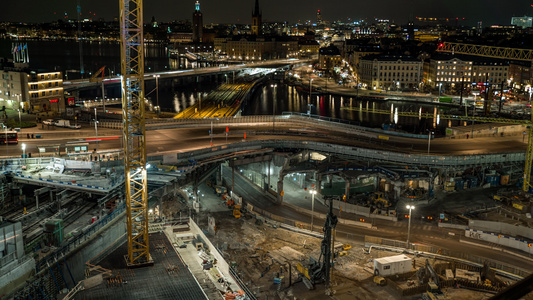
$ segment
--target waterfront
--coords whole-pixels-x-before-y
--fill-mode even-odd
[[[420,120],[413,118],[399,118],[397,126],[391,116],[359,113],[351,111],[341,110],[345,106],[359,106],[386,109],[396,108],[400,111],[419,111],[420,107],[425,112],[434,112],[436,106],[428,104],[417,104],[398,101],[378,101],[356,100],[355,98],[331,95],[313,95],[309,101],[309,95],[305,93],[301,94],[293,87],[278,82],[275,88],[267,84],[256,91],[248,102],[242,107],[242,115],[264,115],[281,114],[285,112],[306,113],[311,109],[310,114],[353,121],[359,124],[372,127],[393,126],[411,133],[425,133],[426,129],[437,129],[437,134],[442,133],[448,124],[437,124],[433,121]],[[31,66],[38,69],[59,70],[65,74],[65,79],[80,76],[75,70],[79,70],[79,44],[74,41],[57,41],[27,40]],[[167,79],[159,79],[159,100],[157,102],[155,88],[157,84],[153,81],[146,81],[146,96],[154,105],[159,104],[161,111],[178,112],[200,100],[200,95],[205,96],[223,82],[206,82],[183,85],[176,84],[175,80]],[[116,75],[120,68],[119,42],[83,42],[84,53],[83,60],[87,78],[89,73],[95,72],[103,66],[107,66],[112,73]],[[152,72],[178,69],[177,60],[169,57],[166,45],[160,44],[147,44],[145,50],[145,59],[146,71]],[[116,85],[106,86],[107,97],[114,98],[120,97],[120,87]],[[0,50],[3,55],[10,53],[10,48],[13,40],[5,39],[0,41]],[[99,89],[82,93],[80,97],[90,99],[98,96]]]

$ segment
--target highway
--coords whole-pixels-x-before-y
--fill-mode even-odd
[[[354,131],[353,133],[337,132],[331,129],[319,129],[308,126],[295,128],[293,124],[285,124],[277,120],[274,133],[270,122],[250,124],[228,125],[227,143],[242,142],[246,132],[246,140],[296,139],[389,150],[404,153],[427,154],[428,148],[428,140],[390,136],[388,140],[380,140],[377,133]],[[209,133],[211,129],[210,124],[189,125],[175,128],[147,130],[147,151],[148,155],[183,152],[209,147],[211,140]],[[521,136],[496,136],[465,139],[436,138],[431,141],[430,154],[437,155],[459,155],[516,152],[525,152],[527,144]],[[21,143],[26,143],[26,153],[38,153],[37,146],[65,144],[70,141],[82,141],[86,138],[96,138],[94,128],[83,124],[81,130],[59,129],[60,128],[46,129],[36,128],[23,130],[19,137],[19,145],[0,146],[0,156],[6,157],[8,151],[10,156],[22,154]],[[213,146],[226,144],[226,125],[220,125],[215,121],[213,125]],[[99,141],[98,150],[121,149],[122,139]],[[98,132],[100,138],[120,135],[120,130],[99,128]],[[26,132],[41,135],[43,139],[26,139]]]

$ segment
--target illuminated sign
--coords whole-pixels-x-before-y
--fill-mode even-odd
[[[57,103],[60,101],[57,99],[52,99],[51,98],[50,103]]]

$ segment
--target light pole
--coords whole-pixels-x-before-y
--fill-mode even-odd
[[[407,244],[407,248],[410,249],[410,232],[411,222],[412,210],[416,208],[412,205],[407,205],[406,208],[409,209],[409,216],[408,229]]]
[[[95,114],[95,131],[96,139],[97,151],[98,149],[98,137],[97,122],[98,124],[97,115],[97,109],[95,106],[94,110]]]
[[[271,84],[271,87],[274,88],[273,99],[273,133],[275,130],[275,116],[276,100],[276,95],[275,91],[276,91],[277,84]]]
[[[7,131],[8,127],[4,124],[2,122],[2,125],[5,131],[4,134],[5,134],[5,138],[6,154],[6,160],[9,155],[8,148],[8,136]]]
[[[431,137],[433,133],[432,131],[428,130],[428,152],[427,152],[429,156],[430,152],[430,147]]]
[[[24,165],[26,165],[26,154],[25,156],[26,144],[24,143],[22,143],[23,156],[24,160]]]
[[[156,97],[157,113],[159,117],[159,104],[158,87],[158,78],[161,76],[158,74],[152,76],[155,77],[156,81]]]
[[[19,120],[19,127],[23,127],[21,125],[21,107],[20,94],[16,94],[18,100],[18,104]]]
[[[309,87],[309,102],[311,101],[312,89],[312,83],[313,79],[311,77],[309,81],[310,82]]]
[[[311,231],[313,231],[314,212],[314,199],[315,195],[317,192],[317,191],[313,189],[309,191],[312,196],[312,207],[311,224]]]

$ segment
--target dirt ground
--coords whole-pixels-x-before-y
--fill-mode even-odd
[[[297,263],[301,261],[308,261],[309,257],[319,260],[321,239],[279,228],[274,225],[251,218],[235,219],[229,210],[226,212],[214,213],[210,215],[216,218],[217,227],[217,233],[209,238],[219,248],[230,265],[236,266],[239,275],[258,299],[304,299],[315,300],[327,298],[325,284],[318,284],[314,290],[309,290],[298,278]],[[389,284],[383,287],[375,285],[372,280],[373,259],[398,254],[384,251],[373,250],[371,254],[366,254],[363,250],[362,245],[352,244],[352,248],[347,251],[347,255],[337,257],[333,277],[333,286],[328,298],[342,300],[355,299],[420,299],[421,295],[401,298],[393,284]],[[488,299],[492,295],[464,289],[450,289],[446,292],[454,299]],[[281,284],[274,284],[274,278],[282,278]],[[417,259],[417,265],[423,263]],[[292,284],[289,284],[289,277]]]

